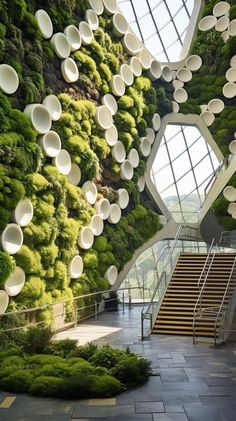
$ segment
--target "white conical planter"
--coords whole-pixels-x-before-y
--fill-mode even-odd
[[[89,2],[90,7],[94,10],[97,15],[101,15],[103,13],[104,9],[104,5],[102,0],[88,0]]]
[[[99,201],[95,203],[95,206],[94,206],[96,210],[103,220],[107,219],[109,217],[110,209],[110,204],[108,200],[104,198],[105,199],[100,199]]]
[[[0,64],[0,88],[4,93],[9,94],[13,94],[18,88],[19,84],[19,80],[18,75],[14,68],[7,64]]]
[[[48,111],[44,105],[40,104],[30,104],[25,107],[24,112],[30,119],[33,126],[36,131],[40,134],[44,134],[50,130],[52,122],[51,119],[49,111]]]
[[[172,84],[175,89],[178,89],[184,87],[184,82],[176,79],[172,81]]]
[[[230,36],[236,36],[236,19],[235,19],[231,21],[228,28],[228,32]]]
[[[79,29],[81,36],[83,46],[84,45],[90,45],[93,40],[94,36],[92,30],[86,21],[81,21],[79,24]]]
[[[236,68],[236,55],[232,56],[232,57],[230,61],[230,66],[234,68]]]
[[[17,253],[20,249],[23,243],[23,233],[19,225],[12,223],[8,224],[2,233],[1,238],[2,248],[7,252],[12,255]]]
[[[104,135],[108,145],[111,146],[115,146],[118,140],[118,132],[115,125],[113,123],[108,130],[106,130]]]
[[[116,162],[121,163],[125,160],[126,154],[126,152],[123,143],[120,141],[118,141],[112,149],[112,156]]]
[[[229,149],[232,154],[236,154],[236,139],[234,139],[234,140],[230,142],[229,147]]]
[[[32,203],[29,198],[26,198],[19,201],[15,209],[13,214],[14,216],[14,220],[19,226],[23,227],[29,224],[31,221],[33,217],[34,211]]]
[[[121,217],[121,210],[118,204],[111,204],[110,209],[110,213],[108,219],[109,223],[113,224],[117,224],[119,221]]]
[[[167,223],[167,219],[164,215],[160,215],[159,219],[161,224],[164,225],[168,224]]]
[[[95,184],[91,181],[88,181],[83,184],[82,188],[84,192],[86,200],[92,205],[96,202],[97,196],[97,188]]]
[[[121,75],[123,82],[124,80],[125,85],[130,86],[132,85],[134,80],[134,76],[132,71],[129,65],[126,64],[122,64],[120,67],[119,71],[120,77]]]
[[[61,140],[58,134],[54,131],[50,131],[46,133],[38,138],[39,143],[43,150],[46,156],[55,158],[59,153],[61,149]]]
[[[187,101],[188,97],[188,95],[185,89],[183,88],[179,88],[175,90],[173,95],[174,99],[177,103],[183,103]]]
[[[224,85],[223,90],[223,95],[227,98],[232,98],[236,96],[236,84],[232,82],[228,82]]]
[[[62,61],[61,66],[61,70],[63,77],[67,83],[72,83],[77,81],[79,77],[79,73],[78,68],[75,61],[71,58],[69,57]]]
[[[218,99],[212,99],[208,104],[208,108],[210,112],[214,113],[212,114],[217,114],[222,112],[224,108],[224,102],[222,100]]]
[[[174,101],[172,101],[173,113],[178,113],[180,109],[180,107],[178,103]]]
[[[143,48],[137,55],[141,63],[143,69],[146,70],[150,68],[152,60],[152,58],[150,54],[146,48]]]
[[[232,213],[232,218],[235,219],[236,219],[236,211]]]
[[[69,42],[70,48],[71,51],[75,51],[79,49],[81,46],[81,41],[82,43],[81,36],[81,35],[78,29],[75,25],[69,25],[64,29],[64,33],[67,38],[68,42]]]
[[[118,37],[122,37],[125,35],[128,30],[128,24],[124,16],[120,13],[115,13],[112,18],[113,26],[113,33]]]
[[[9,302],[9,297],[5,290],[0,290],[0,314],[2,314],[6,312]]]
[[[208,105],[204,104],[200,106],[200,107],[202,113],[208,110]]]
[[[214,114],[210,111],[204,111],[204,112],[200,114],[200,116],[203,120],[205,122],[206,126],[211,126],[213,123],[215,119],[215,118]]]
[[[133,167],[133,168],[137,168],[139,164],[139,155],[136,149],[132,148],[128,154],[127,158],[129,159]]]
[[[113,265],[109,267],[105,273],[104,276],[108,281],[111,286],[116,282],[118,274],[118,270],[117,270],[116,266]]]
[[[154,81],[160,78],[162,73],[162,70],[160,64],[157,60],[153,60],[150,65],[150,68],[147,73],[149,77],[152,81]]]
[[[157,113],[155,113],[152,119],[152,122],[153,128],[156,132],[157,131],[160,129],[161,123],[161,119],[159,114]]]
[[[129,202],[129,195],[126,189],[125,189],[122,188],[117,191],[118,195],[118,200],[117,202],[121,209],[125,209],[128,206]]]
[[[217,20],[215,27],[216,31],[221,32],[223,32],[227,30],[230,22],[228,16],[223,16]]]
[[[226,186],[223,191],[223,195],[227,201],[228,200],[230,202],[235,202],[236,200],[236,188],[235,188],[232,186]]]
[[[110,128],[108,127],[111,127],[113,119],[112,118],[112,114],[110,108],[109,108],[106,106],[103,105],[96,108],[95,120],[101,129],[106,130]]]
[[[215,16],[209,15],[201,19],[198,25],[199,30],[204,31],[202,32],[207,31],[211,29],[216,25],[217,19]]]
[[[108,13],[106,14],[112,15],[116,12],[117,8],[117,0],[103,0],[105,11]]]
[[[120,169],[120,173],[121,179],[126,180],[131,180],[133,176],[134,172],[133,167],[131,163],[127,158],[121,165]]]
[[[92,229],[94,235],[97,236],[101,235],[103,231],[104,227],[104,223],[102,217],[100,215],[96,214],[94,215],[93,215],[91,219],[90,226]]]
[[[52,120],[55,121],[59,120],[61,116],[62,112],[62,109],[61,104],[59,100],[56,95],[51,94],[51,95],[46,96],[43,101],[43,105],[45,106],[49,113]]]
[[[87,11],[86,9],[85,17],[86,21],[89,25],[90,27],[93,31],[97,30],[99,26],[99,22],[98,17],[96,13],[93,9],[88,9]]]
[[[113,94],[117,96],[123,96],[125,92],[125,84],[121,76],[119,75],[113,75],[110,83],[111,89]]]
[[[53,162],[55,166],[56,166],[60,173],[64,175],[68,175],[70,173],[72,165],[71,158],[67,150],[63,149],[61,149],[57,156],[54,159],[53,157]]]
[[[141,177],[140,177],[137,184],[139,192],[140,192],[144,191],[145,185],[145,177],[143,176]]]
[[[80,168],[77,164],[73,163],[72,162],[71,169],[71,170],[67,176],[69,182],[74,185],[78,185],[80,183],[81,177],[81,172]]]
[[[23,287],[25,282],[25,273],[21,267],[17,266],[16,266],[15,270],[9,277],[5,283],[4,287],[6,291],[9,296],[15,296],[19,294]]]
[[[230,4],[229,3],[224,1],[221,1],[215,5],[213,9],[213,15],[217,17],[223,16],[224,15],[228,13],[230,8]]]
[[[53,33],[53,25],[50,17],[45,10],[41,9],[40,9],[36,11],[35,16],[37,22],[41,33],[43,37],[43,38],[47,39],[51,38],[51,37]]]
[[[181,68],[177,70],[176,77],[181,81],[185,83],[189,82],[192,78],[192,72],[187,68]]]
[[[78,238],[78,242],[79,246],[83,249],[89,249],[92,247],[94,240],[94,235],[91,227],[87,226],[88,227],[82,227],[80,230]]]
[[[140,76],[142,73],[142,66],[140,61],[139,58],[134,56],[129,59],[129,64],[133,72],[136,77]]]
[[[138,40],[135,35],[129,32],[128,31],[122,39],[122,43],[126,51],[129,55],[135,55],[138,53],[139,49],[139,44]]]
[[[191,71],[196,71],[200,69],[202,65],[202,60],[200,56],[198,55],[191,55],[187,58],[186,63],[186,67]]]
[[[221,37],[225,43],[227,42],[230,37],[229,32],[228,34],[228,30],[226,31],[225,31],[221,33]]]
[[[228,210],[227,208],[228,213],[232,215],[232,214],[236,212],[236,203],[234,202],[230,203],[228,206]]]
[[[68,40],[65,34],[59,32],[53,35],[50,41],[52,44],[54,48],[54,50],[56,54],[59,58],[64,59],[68,57],[70,53],[70,45]]]
[[[147,128],[146,131],[146,137],[147,137],[150,144],[152,145],[154,143],[155,137],[155,133],[154,129],[150,128]]]
[[[228,69],[225,75],[227,80],[230,82],[235,82],[236,80],[236,68],[235,68],[232,67]]]
[[[102,98],[101,100],[102,104],[109,108],[113,116],[117,111],[118,109],[118,105],[116,100],[113,95],[109,94],[105,94]]]
[[[140,146],[140,150],[141,154],[145,157],[148,157],[151,151],[151,146],[147,137],[143,137],[139,140],[141,140]]]
[[[173,77],[172,74],[172,69],[168,66],[166,65],[162,67],[162,73],[161,77],[163,81],[167,82],[171,82]]]
[[[79,277],[82,274],[83,270],[83,261],[80,255],[75,255],[70,261],[68,265],[68,269],[69,277],[75,279]]]

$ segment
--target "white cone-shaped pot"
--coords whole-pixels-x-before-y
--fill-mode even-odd
[[[69,42],[70,48],[71,51],[75,51],[79,49],[81,46],[81,41],[82,43],[81,36],[81,35],[78,29],[75,25],[69,25],[64,29],[64,33],[67,38],[68,42]]]
[[[120,13],[115,13],[112,18],[113,28],[113,33],[118,37],[123,37],[126,33],[128,30],[128,24],[124,16]]]
[[[190,70],[187,68],[180,68],[179,70],[178,68],[176,75],[178,79],[179,80],[185,83],[189,82],[192,78],[192,74],[191,70]]]
[[[101,15],[103,12],[104,11],[104,7],[103,0],[88,0],[90,7],[94,10],[97,15]]]
[[[121,217],[121,210],[118,204],[111,204],[110,209],[110,213],[108,219],[109,223],[113,224],[117,224],[119,221]]]
[[[188,97],[188,95],[185,89],[183,88],[179,88],[175,90],[173,95],[174,99],[177,103],[183,103],[187,101]]]
[[[116,12],[117,8],[117,0],[103,0],[105,11],[108,13],[106,14],[112,15]]]
[[[21,267],[17,266],[16,266],[15,270],[9,277],[5,283],[4,287],[6,291],[9,296],[15,296],[19,294],[23,287],[25,282],[25,273]]]
[[[179,104],[177,102],[173,101],[172,102],[173,113],[178,113],[180,108]]]
[[[123,82],[124,80],[125,85],[130,86],[132,85],[134,80],[134,76],[132,71],[129,65],[126,64],[122,64],[120,67],[119,71],[120,77],[121,75]]]
[[[230,64],[231,67],[236,68],[236,55],[235,55],[231,57]]]
[[[49,112],[45,106],[41,104],[30,104],[25,107],[24,112],[30,119],[33,126],[36,131],[40,134],[44,134],[50,130],[52,122],[51,117]]]
[[[54,50],[56,54],[59,58],[64,59],[68,57],[70,53],[70,45],[68,40],[65,34],[59,32],[53,35],[50,41],[52,44],[54,48]]]
[[[201,19],[198,25],[199,30],[204,31],[202,32],[207,31],[211,29],[216,25],[217,19],[216,17],[212,15],[208,15]]]
[[[38,138],[39,143],[41,146],[46,156],[55,158],[59,153],[61,149],[61,140],[58,134],[54,131],[50,131],[46,133]]]
[[[155,138],[155,133],[154,129],[150,128],[147,128],[146,131],[146,137],[147,137],[150,144],[151,146],[154,142]]]
[[[122,39],[122,43],[126,51],[129,55],[135,55],[138,53],[139,49],[139,42],[136,36],[133,34],[129,32],[128,31]]]
[[[127,158],[129,159],[133,167],[133,168],[137,168],[139,164],[139,155],[136,149],[132,148],[128,154]]]
[[[151,146],[147,137],[142,137],[141,140],[140,147],[140,151],[143,156],[144,157],[148,157],[151,151]]]
[[[140,61],[139,58],[134,56],[129,59],[129,64],[132,70],[134,75],[137,77],[141,75],[142,73],[142,66]]]
[[[204,104],[200,106],[200,107],[202,113],[208,110],[208,105]]]
[[[229,145],[229,149],[232,154],[236,154],[236,138],[235,140],[231,141]]]
[[[120,173],[121,179],[126,180],[131,180],[133,177],[134,172],[133,167],[131,163],[127,158],[121,165],[120,169]]]
[[[228,28],[228,32],[230,36],[236,36],[236,19],[235,19],[231,21]]]
[[[147,73],[149,77],[152,81],[154,81],[160,78],[162,73],[162,70],[160,64],[157,60],[153,60],[150,65],[150,68]]]
[[[96,108],[95,120],[101,129],[106,130],[110,128],[108,127],[111,127],[113,119],[112,118],[112,114],[110,108],[109,108],[106,106],[103,105]]]
[[[126,152],[123,143],[121,141],[117,141],[117,142],[113,148],[112,149],[112,156],[116,162],[121,163],[125,160],[126,154]]]
[[[72,83],[77,81],[79,77],[79,73],[78,68],[75,61],[71,58],[69,57],[62,61],[61,66],[61,70],[64,80],[69,83]]]
[[[142,48],[137,55],[141,63],[142,67],[144,70],[148,70],[150,68],[152,60],[152,58],[150,54],[146,48]]]
[[[86,21],[81,21],[79,24],[79,29],[81,36],[83,46],[84,45],[90,45],[93,40],[94,36],[92,30]]]
[[[4,93],[9,94],[13,94],[18,88],[19,84],[19,80],[18,75],[14,68],[7,64],[0,64],[0,88]]]
[[[236,212],[236,203],[234,202],[230,203],[228,206],[228,210],[227,208],[228,213],[232,215],[232,214]]]
[[[113,116],[117,111],[118,109],[118,105],[116,100],[113,95],[109,94],[105,94],[102,98],[101,100],[102,104],[109,108]]]
[[[1,238],[2,248],[7,252],[12,255],[17,253],[20,249],[23,243],[23,233],[19,225],[12,223],[8,224],[2,233]]]
[[[108,281],[111,286],[116,282],[118,274],[118,270],[117,270],[116,266],[113,265],[109,267],[105,273],[104,276]]]
[[[236,68],[235,68],[232,67],[228,69],[225,75],[227,80],[230,82],[235,82],[236,80]]]
[[[235,210],[232,214],[232,218],[235,219],[236,219],[236,212]]]
[[[172,81],[172,84],[175,89],[183,88],[184,86],[184,82],[181,81],[177,79],[176,79]]]
[[[61,104],[59,100],[56,95],[51,94],[51,95],[46,96],[43,101],[43,105],[45,106],[49,113],[52,120],[55,121],[59,120],[61,116],[62,112],[62,109]]]
[[[70,278],[76,279],[77,278],[82,274],[83,270],[83,261],[80,255],[75,255],[70,261],[68,265],[68,271]]]
[[[213,15],[217,17],[223,16],[224,15],[228,13],[230,8],[230,4],[228,2],[224,1],[221,1],[215,5],[213,9]]]
[[[85,17],[86,21],[90,27],[93,31],[97,30],[99,26],[99,22],[98,17],[95,11],[91,9],[87,9],[89,10],[86,10]]]
[[[166,65],[162,67],[162,73],[161,77],[163,81],[167,82],[171,82],[173,77],[172,74],[172,69],[168,66]]]
[[[97,196],[97,188],[95,184],[91,181],[88,181],[83,184],[82,188],[84,192],[86,200],[92,205],[96,202]]]
[[[60,173],[64,175],[68,175],[70,173],[72,165],[71,158],[67,150],[63,149],[61,149],[57,156],[54,159],[53,157],[53,162],[55,166],[56,166]]]
[[[93,244],[94,240],[94,235],[91,227],[87,226],[88,227],[82,227],[80,230],[78,238],[78,243],[81,248],[86,250],[91,248]]]
[[[96,214],[94,215],[93,215],[91,219],[90,226],[92,229],[94,235],[97,236],[101,235],[103,231],[104,227],[104,223],[102,217],[100,215]]]
[[[109,217],[110,211],[110,204],[108,200],[104,198],[105,199],[100,199],[99,201],[95,203],[95,206],[94,206],[96,210],[103,220],[107,219]]]
[[[33,217],[34,211],[32,203],[29,198],[26,198],[19,201],[15,209],[13,214],[14,218],[14,220],[19,226],[23,227],[29,224],[31,221]]]
[[[111,89],[113,94],[117,96],[123,96],[125,92],[125,84],[121,76],[119,75],[114,75],[111,80],[110,83]]]
[[[153,128],[156,132],[157,131],[160,129],[161,123],[161,118],[159,114],[157,113],[155,113],[152,119],[152,122]]]
[[[226,186],[223,191],[223,194],[224,198],[230,202],[235,202],[236,200],[236,188],[235,188],[232,186]]]
[[[216,31],[221,32],[223,32],[227,30],[230,22],[228,16],[223,16],[219,18],[216,23],[215,27]]]
[[[118,140],[118,132],[115,125],[113,123],[108,130],[106,130],[104,135],[108,145],[111,146],[115,146]]]
[[[215,118],[214,114],[210,111],[204,111],[204,112],[200,114],[200,116],[208,127],[212,125],[215,119]]]
[[[129,203],[129,195],[126,189],[125,189],[122,188],[117,191],[118,195],[118,200],[117,202],[121,209],[123,209],[127,208],[127,207]]]
[[[142,192],[144,190],[145,186],[145,177],[143,176],[141,177],[140,177],[137,184],[139,192]]]
[[[9,297],[5,290],[0,290],[0,314],[2,314],[6,312],[9,302]]]
[[[208,108],[210,112],[214,113],[212,114],[217,114],[222,112],[224,108],[224,102],[222,100],[218,99],[212,99],[208,104]]]
[[[50,17],[45,10],[41,9],[40,9],[36,11],[35,16],[37,22],[42,36],[46,39],[52,38],[51,37],[53,33],[53,25]]]
[[[225,43],[227,42],[230,37],[229,32],[228,34],[228,30],[226,31],[225,31],[221,33],[221,37]]]
[[[167,223],[167,219],[164,215],[160,215],[159,219],[161,224],[164,225],[168,224]]]
[[[187,58],[186,63],[186,67],[191,71],[196,71],[200,69],[202,65],[202,60],[200,56],[198,55],[191,55]]]
[[[78,185],[80,183],[81,177],[81,172],[80,168],[77,164],[73,163],[72,162],[71,169],[71,170],[67,176],[69,182],[74,185]]]
[[[223,90],[223,95],[227,98],[232,98],[236,96],[236,84],[232,82],[228,82],[224,85]]]

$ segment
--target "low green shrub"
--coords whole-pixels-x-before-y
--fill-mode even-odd
[[[0,376],[0,387],[2,390],[14,393],[20,392],[21,393],[28,392],[30,386],[33,379],[33,375],[29,370],[25,369],[16,369],[7,376],[5,377]]]
[[[23,346],[24,351],[30,354],[38,353],[39,354],[44,352],[48,346],[51,340],[53,335],[53,331],[48,326],[48,328],[37,326],[28,329],[25,334],[25,340]]]
[[[151,373],[150,366],[150,362],[142,358],[138,358],[137,356],[127,356],[119,360],[115,366],[111,368],[111,374],[118,379],[128,388],[133,387],[145,381]]]
[[[51,341],[49,345],[46,349],[46,352],[52,355],[58,355],[62,357],[66,357],[72,352],[76,350],[77,350],[77,340],[67,339],[61,339],[63,340],[59,340]]]
[[[114,365],[118,363],[119,359],[124,355],[123,351],[117,350],[119,349],[114,349],[108,346],[105,346],[100,349],[98,349],[96,353],[88,360],[90,361],[92,365],[105,367],[105,368],[109,369],[113,367]]]
[[[16,266],[14,258],[7,253],[5,252],[1,252],[0,250],[0,286],[3,287],[5,282],[8,278],[13,271],[14,273],[15,266]]]
[[[29,393],[33,395],[47,397],[60,397],[62,392],[62,388],[64,385],[64,379],[58,377],[52,376],[39,376],[41,377],[36,377],[31,384],[29,389]]]
[[[100,398],[101,397],[110,397],[116,395],[126,388],[124,388],[124,387],[119,380],[109,375],[102,375],[102,376],[95,378],[95,379],[91,386],[91,392],[92,396]]]

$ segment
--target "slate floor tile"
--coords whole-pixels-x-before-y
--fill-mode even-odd
[[[135,402],[135,412],[138,413],[154,413],[154,412],[158,413],[165,412],[163,402],[157,402],[154,401],[150,402]]]

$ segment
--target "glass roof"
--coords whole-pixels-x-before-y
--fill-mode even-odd
[[[187,29],[194,6],[194,0],[118,0],[118,4],[120,8],[133,30],[141,41],[144,43],[147,48],[159,61],[163,62],[178,61],[180,55]]]
[[[169,211],[171,212],[174,220],[180,223],[185,222],[191,223],[198,222],[200,210],[204,200],[204,191],[212,175],[220,164],[214,152],[196,127],[172,124],[168,124],[166,129],[152,166],[151,175],[152,180],[157,190]]]

